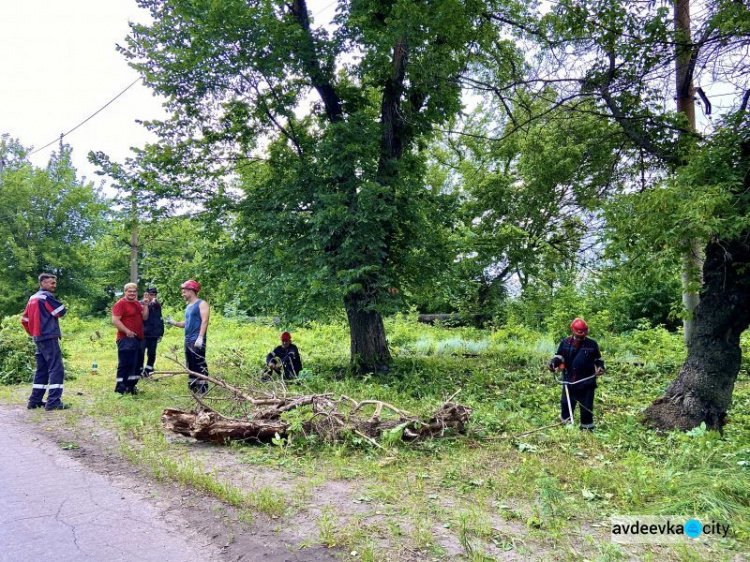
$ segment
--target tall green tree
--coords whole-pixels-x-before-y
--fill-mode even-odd
[[[627,214],[630,225],[628,236],[620,236],[613,244],[624,246],[630,254],[650,255],[656,263],[675,259],[676,241],[696,238],[707,240],[700,301],[695,311],[695,329],[688,342],[688,356],[677,377],[666,390],[646,411],[646,417],[659,427],[689,429],[703,422],[719,430],[724,425],[741,362],[740,336],[750,324],[750,173],[750,116],[743,111],[726,118],[711,138],[695,148],[688,161],[675,178],[659,189],[621,197],[610,211],[614,223]]]
[[[94,243],[102,229],[106,207],[98,190],[90,183],[84,184],[78,179],[71,161],[71,148],[64,144],[52,155],[46,168],[37,168],[28,161],[28,151],[18,142],[5,135],[0,138],[0,197],[3,201],[0,212],[0,315],[14,314],[22,310],[29,293],[38,288],[37,275],[44,271],[56,274],[59,279],[60,294],[64,298],[76,297],[86,301],[97,293],[93,281],[96,267],[93,252]]]
[[[472,262],[488,286],[505,283],[512,278],[523,289],[530,281],[554,283],[578,269],[597,254],[591,250],[598,242],[602,223],[601,206],[608,196],[622,190],[627,162],[623,154],[622,139],[615,127],[594,116],[553,107],[549,102],[533,108],[521,99],[512,103],[520,109],[513,115],[516,122],[522,113],[528,118],[543,111],[545,115],[520,128],[505,115],[500,104],[491,101],[481,105],[455,138],[451,138],[442,152],[444,156],[441,164],[454,170],[446,181],[458,186],[462,203],[461,217],[464,235],[461,262]],[[525,113],[519,108],[527,104]]]
[[[648,409],[647,416],[660,427],[690,428],[704,422],[710,427],[722,429],[739,367],[739,334],[748,326],[727,316],[727,312],[745,314],[744,292],[747,281],[743,231],[734,227],[745,210],[740,198],[742,171],[746,161],[739,148],[744,141],[741,117],[726,122],[738,146],[731,153],[723,143],[716,145],[712,132],[702,135],[693,130],[687,105],[695,82],[703,85],[703,90],[696,88],[706,112],[710,111],[709,86],[718,82],[736,96],[728,113],[745,114],[748,103],[749,74],[744,53],[750,41],[750,11],[744,1],[712,0],[702,3],[700,12],[688,23],[672,2],[617,2],[594,0],[560,0],[539,23],[518,18],[515,22],[548,56],[536,75],[522,84],[526,90],[535,82],[542,97],[551,81],[562,94],[553,101],[575,111],[583,98],[597,103],[597,114],[616,123],[634,148],[638,149],[652,164],[641,177],[644,203],[659,202],[659,206],[638,207],[655,228],[642,229],[684,255],[695,254],[695,240],[700,238],[706,248],[700,299],[707,301],[695,309],[693,334],[688,337],[688,358],[679,375],[663,397]],[[702,220],[704,203],[693,198],[694,193],[704,193],[709,185],[737,203],[726,208],[722,223]],[[733,180],[705,176],[699,183],[688,179],[696,176],[682,173],[697,161],[713,161],[721,155],[722,168],[734,170]],[[664,212],[662,193],[672,194],[671,204],[684,210],[683,202],[689,201],[695,206],[678,218]],[[685,182],[678,188],[665,189],[673,177]],[[716,229],[707,233],[705,226],[712,225]],[[623,222],[623,234],[631,229]],[[673,105],[673,98],[681,100],[678,106]],[[669,242],[662,235],[669,233]]]
[[[424,187],[425,161],[423,149],[434,129],[461,109],[461,90],[457,79],[500,42],[497,22],[484,17],[495,2],[470,0],[440,0],[424,3],[401,0],[358,0],[338,2],[337,15],[329,28],[317,27],[306,0],[260,0],[142,0],[138,3],[149,10],[154,23],[134,26],[124,52],[152,88],[168,98],[173,119],[152,125],[164,141],[154,155],[184,197],[202,198],[207,193],[204,179],[230,168],[240,174],[244,197],[241,206],[249,239],[254,239],[253,256],[268,270],[291,276],[299,293],[322,286],[335,292],[343,303],[350,327],[352,363],[365,369],[382,365],[390,359],[382,317],[391,297],[389,287],[405,284],[427,271],[430,260],[430,214],[436,208],[430,191]]]

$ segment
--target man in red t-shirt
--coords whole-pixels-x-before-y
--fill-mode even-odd
[[[120,394],[137,394],[136,385],[139,379],[143,361],[143,354],[141,350],[141,341],[143,337],[143,321],[148,318],[149,308],[139,303],[136,283],[129,283],[124,286],[124,297],[117,301],[112,310],[112,323],[117,329],[116,341],[118,349],[118,362],[115,391]]]

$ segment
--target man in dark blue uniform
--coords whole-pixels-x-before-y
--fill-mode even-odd
[[[148,287],[144,293],[143,304],[149,308],[149,314],[147,320],[144,321],[144,336],[142,342],[142,351],[145,355],[146,359],[142,374],[143,377],[149,377],[153,373],[156,355],[157,344],[161,339],[164,333],[164,322],[162,316],[162,310],[161,303],[157,300],[158,291],[156,287]]]
[[[37,366],[27,407],[33,409],[44,407],[47,411],[67,408],[61,400],[64,386],[64,370],[60,345],[61,333],[58,319],[63,316],[67,311],[64,305],[55,299],[54,295],[57,285],[57,276],[47,273],[41,273],[38,279],[41,288],[31,296],[22,315],[21,323],[28,334],[33,337],[36,348],[36,362]],[[48,392],[47,401],[43,401],[46,390]]]
[[[586,430],[594,430],[593,411],[595,390],[597,386],[596,377],[604,372],[605,368],[597,342],[587,336],[589,328],[586,322],[580,318],[576,318],[571,324],[572,336],[563,339],[560,343],[555,357],[550,361],[548,367],[551,372],[561,368],[563,372],[563,385],[561,401],[561,421],[568,423],[573,423],[573,414],[576,404],[580,404],[580,428]]]
[[[277,372],[281,371],[283,366],[283,377],[289,379],[296,378],[302,370],[301,358],[297,346],[292,343],[290,332],[283,332],[281,335],[281,345],[276,347],[266,358],[266,365],[272,370]],[[278,362],[273,360],[278,358]]]

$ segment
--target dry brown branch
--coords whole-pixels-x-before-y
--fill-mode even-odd
[[[279,404],[284,402],[284,400],[276,397],[256,398],[248,394],[237,388],[230,385],[219,379],[199,373],[190,370],[178,360],[174,357],[169,357],[169,359],[178,365],[183,368],[182,374],[191,375],[195,377],[212,383],[227,390],[239,398],[253,405],[258,406],[264,405]]]
[[[448,398],[444,401],[447,403],[452,402],[455,397],[460,393],[462,389],[459,388]]]
[[[373,439],[363,434],[357,430],[355,430],[354,433],[365,439],[373,445],[378,448],[384,451],[388,452],[388,450],[386,449],[376,441]]]
[[[193,397],[203,409],[205,411],[213,412],[214,413],[218,416],[225,420],[229,420],[231,419],[224,416],[218,412],[216,412],[202,400],[199,396],[195,395],[193,395]]]
[[[285,390],[284,396],[255,397],[218,379],[185,370],[185,374],[190,374],[208,381],[231,394],[235,399],[235,412],[242,417],[231,417],[215,411],[199,396],[193,396],[201,408],[196,412],[188,412],[170,408],[163,410],[162,421],[164,427],[176,433],[202,440],[222,443],[233,440],[241,440],[268,443],[275,438],[290,438],[290,424],[281,417],[286,413],[294,411],[311,412],[310,416],[302,423],[301,432],[305,435],[316,434],[327,440],[334,440],[349,432],[355,434],[380,449],[385,450],[377,441],[383,432],[402,427],[402,441],[412,441],[441,436],[448,430],[462,433],[471,413],[470,408],[448,401],[427,420],[420,419],[390,404],[377,400],[357,401],[342,394],[337,400],[330,394],[289,395]],[[363,418],[361,410],[366,405],[375,405],[375,412],[368,418]],[[379,418],[385,408],[395,415],[385,419]],[[243,410],[249,405],[253,407],[249,414]],[[352,404],[352,409],[340,408],[345,404]]]
[[[366,400],[359,402],[357,406],[349,413],[354,414],[363,406],[373,404],[377,406],[376,410],[379,412],[383,408],[389,409],[398,415],[405,418],[413,418],[413,416],[387,403],[381,401],[373,400]]]

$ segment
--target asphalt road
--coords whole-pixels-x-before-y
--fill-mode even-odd
[[[165,518],[144,498],[127,489],[126,485],[90,471],[55,443],[39,438],[23,417],[33,415],[27,411],[0,409],[0,561],[17,562],[51,560],[58,562],[116,562],[182,562],[219,560],[219,550],[197,532]],[[55,412],[44,412],[45,423],[54,424]]]

